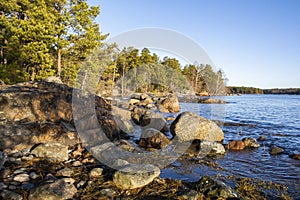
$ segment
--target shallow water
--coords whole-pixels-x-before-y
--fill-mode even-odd
[[[288,154],[300,152],[300,95],[245,95],[243,96],[230,96],[223,99],[230,103],[224,105],[181,103],[181,107],[182,111],[191,111],[199,114],[209,119],[225,122],[246,124],[246,126],[224,126],[222,127],[225,134],[224,143],[228,143],[229,140],[240,139],[247,137],[257,138],[260,136],[265,136],[266,140],[260,143],[262,147],[252,150],[247,150],[240,152],[227,152],[224,157],[217,159],[218,165],[224,169],[224,171],[218,172],[207,167],[203,168],[196,164],[191,164],[187,165],[177,162],[162,171],[162,177],[169,177],[191,181],[196,181],[200,179],[202,175],[213,175],[219,173],[223,175],[231,175],[239,177],[246,177],[283,184],[289,186],[289,192],[296,200],[300,195],[300,161],[289,158]],[[272,156],[268,153],[271,146],[277,146],[284,149],[284,153],[279,155]]]

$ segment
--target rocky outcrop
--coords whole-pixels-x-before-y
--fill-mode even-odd
[[[164,148],[168,145],[170,141],[169,140],[164,134],[157,130],[152,128],[148,129],[147,129],[142,132],[139,143],[139,146],[145,148],[149,148],[160,149]]]
[[[78,142],[77,131],[84,133],[87,138],[82,138],[84,142],[101,143],[103,139],[99,133],[103,131],[108,139],[112,140],[124,137],[124,131],[120,129],[112,113],[110,105],[102,98],[88,94],[83,95],[80,100],[74,101],[73,96],[73,89],[78,97],[81,95],[80,91],[72,88],[65,85],[46,81],[40,82],[31,82],[8,86],[1,86],[0,97],[0,105],[1,121],[5,122],[0,124],[0,145],[2,149],[13,147],[20,145],[19,149],[26,148],[38,143],[52,142],[57,141],[64,144],[73,144]],[[125,123],[125,129],[131,129],[130,125]],[[77,130],[75,128],[74,119],[76,119],[76,126]],[[124,120],[121,116],[120,121]]]
[[[127,190],[128,189],[133,189],[143,187],[147,185],[153,181],[154,179],[160,175],[160,169],[152,165],[132,165],[122,169],[114,174],[113,181],[119,188]]]
[[[180,141],[189,141],[197,139],[197,140],[204,141],[204,140],[212,142],[218,141],[222,141],[224,138],[224,134],[220,127],[215,123],[196,114],[191,112],[184,112],[179,115],[171,125],[170,129],[172,134],[175,138],[175,135],[179,140]]]

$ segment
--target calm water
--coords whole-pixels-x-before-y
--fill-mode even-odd
[[[218,164],[225,170],[220,173],[223,175],[233,175],[239,177],[248,177],[288,185],[290,194],[296,199],[300,198],[300,161],[289,158],[288,154],[300,152],[300,96],[292,95],[246,95],[242,96],[236,96],[224,97],[229,104],[223,105],[213,105],[186,103],[181,104],[182,111],[190,111],[195,112],[207,118],[226,122],[247,124],[250,126],[224,126],[223,130],[225,134],[225,138],[224,143],[228,143],[229,140],[238,139],[245,137],[250,137],[257,138],[260,136],[266,136],[266,141],[260,142],[261,147],[254,150],[247,150],[240,152],[227,152],[223,158],[217,159]],[[205,169],[194,164],[187,165],[177,162],[172,167],[165,169],[162,173],[162,177],[170,177],[192,181],[198,181],[203,174],[213,175],[219,173],[210,169]],[[284,149],[284,153],[279,155],[271,156],[269,153],[270,147],[274,145]]]

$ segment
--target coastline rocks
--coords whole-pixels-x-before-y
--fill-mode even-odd
[[[204,140],[212,142],[221,141],[224,139],[224,134],[220,127],[215,123],[196,114],[191,112],[184,112],[177,116],[177,118],[173,122],[171,125],[170,130],[173,136],[177,136],[179,141],[191,141],[197,139],[201,141],[205,141]]]
[[[113,181],[116,185],[118,187],[125,190],[138,188],[143,187],[147,185],[153,181],[154,179],[160,175],[160,169],[157,167],[147,164],[149,165],[133,165],[123,168],[119,171],[116,172],[113,177]]]
[[[242,139],[243,143],[244,141],[245,147],[250,148],[256,148],[260,147],[260,144],[255,140],[257,139],[251,138],[246,138]]]
[[[163,108],[167,109],[165,111],[171,112],[173,113],[178,112],[180,111],[180,107],[179,103],[178,98],[175,94],[171,94],[173,95],[170,95],[159,103],[159,104],[164,107]]]
[[[275,155],[283,153],[284,151],[282,148],[274,146],[275,147],[271,147],[270,154],[271,155]]]
[[[30,191],[29,200],[60,200],[71,199],[77,192],[77,190],[73,184],[68,181],[68,179],[62,179],[58,180],[53,183],[48,184],[44,185],[38,187],[33,189]]]
[[[245,138],[241,140],[234,140],[229,142],[226,146],[227,149],[230,150],[238,151],[243,150],[246,148],[256,148],[260,147],[260,144],[253,138]]]
[[[238,196],[236,192],[230,187],[228,186],[224,183],[220,181],[216,180],[213,179],[207,176],[203,176],[196,184],[197,191],[205,195],[206,198],[214,199],[225,198],[223,199],[232,198],[234,199],[239,197]]]
[[[45,158],[56,161],[64,161],[68,160],[69,157],[68,152],[68,146],[63,145],[58,143],[44,143],[46,144],[41,144],[34,148],[31,152],[34,155],[38,157]]]
[[[290,154],[289,157],[293,159],[300,160],[300,154]]]
[[[167,121],[163,118],[163,116],[157,113],[151,113],[149,114],[143,115],[141,119],[140,118],[140,123],[143,129],[153,128],[154,129],[158,130],[162,132],[164,132],[168,131],[167,125]]]
[[[147,129],[142,132],[140,141],[139,142],[139,146],[145,148],[149,148],[160,149],[164,148],[168,145],[170,141],[169,140],[164,134],[157,130],[152,128],[148,129]]]

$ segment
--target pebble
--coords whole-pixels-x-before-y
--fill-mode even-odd
[[[7,185],[6,185],[2,182],[0,182],[0,190],[6,189],[7,187]]]
[[[13,179],[15,181],[22,182],[26,182],[30,181],[29,175],[24,173],[25,174],[20,174],[16,175]]]
[[[36,186],[34,184],[30,183],[26,183],[22,185],[21,188],[22,189],[28,190],[33,188]]]
[[[34,180],[38,178],[39,177],[35,172],[31,172],[29,175],[30,178]]]
[[[265,136],[261,136],[256,140],[259,141],[265,141],[266,140]]]
[[[7,188],[10,190],[16,190],[17,188],[18,187],[14,185],[11,185]]]
[[[51,174],[47,174],[45,178],[47,180],[54,180],[54,181],[58,179],[53,175]]]
[[[0,197],[2,197],[2,199],[6,199],[19,200],[23,200],[23,197],[21,195],[11,191],[7,190],[3,190],[0,194]]]
[[[24,173],[24,170],[22,169],[18,169],[14,171],[13,174],[15,174],[15,175]]]
[[[55,174],[58,176],[72,177],[70,176],[74,173],[72,169],[68,168],[65,168],[60,170]]]
[[[96,168],[92,169],[90,173],[90,177],[94,177],[92,178],[98,177],[102,175],[103,169],[101,168]]]
[[[275,155],[283,153],[285,151],[281,148],[277,147],[272,147],[270,151],[271,156],[272,155]]]
[[[104,189],[100,190],[100,192],[108,197],[113,198],[114,196],[115,194],[116,196],[116,192],[112,189],[108,188],[109,189]]]

